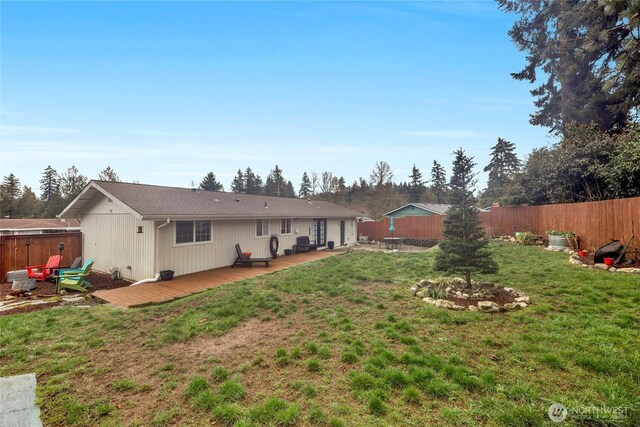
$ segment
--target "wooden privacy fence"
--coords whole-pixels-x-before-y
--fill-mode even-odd
[[[512,207],[494,207],[491,212],[479,214],[487,235],[512,235],[517,231],[529,231],[547,238],[546,234],[547,230],[573,231],[578,237],[582,249],[594,250],[613,239],[618,239],[624,244],[636,232],[635,246],[640,246],[640,197],[581,203]],[[395,232],[394,236],[421,240],[442,239],[442,216],[436,215],[425,217],[410,217],[394,219]],[[379,240],[389,236],[389,217],[381,221],[358,223],[358,235],[368,236],[370,240]]]
[[[7,271],[24,269],[27,265],[35,265],[47,263],[49,256],[59,254],[58,245],[63,242],[65,247],[63,254],[62,266],[69,266],[76,257],[82,256],[82,232],[69,232],[67,233],[25,235],[10,235],[0,236],[0,281],[5,281]],[[28,239],[30,240],[29,253],[29,258],[27,261],[27,248],[24,242]]]

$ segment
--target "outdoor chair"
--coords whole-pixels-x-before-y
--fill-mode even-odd
[[[81,256],[80,257],[76,257],[75,259],[69,268],[74,269],[79,269],[82,264],[83,264],[83,260]]]
[[[27,271],[28,278],[33,278],[37,281],[44,281],[54,276],[55,272],[60,266],[62,260],[62,256],[58,255],[50,256],[46,264],[37,265],[25,267]]]
[[[311,251],[313,251],[317,250],[317,245],[313,244],[310,244],[309,236],[300,236],[296,238],[296,247],[295,249],[296,253]]]
[[[78,268],[80,263],[74,266],[73,264],[71,268],[60,268],[59,273],[64,275],[66,276],[70,276],[71,274],[70,273],[81,274],[83,273],[89,265],[93,265],[94,261],[94,258],[90,258],[85,261],[85,262],[81,268]],[[75,260],[80,259],[81,262],[81,257],[79,257]],[[75,262],[74,260],[74,264],[76,264]]]
[[[234,262],[231,267],[241,266],[245,266],[252,267],[254,263],[264,263],[267,268],[269,267],[269,262],[273,259],[269,257],[267,258],[253,258],[245,256],[241,249],[239,244],[235,244],[235,248],[237,256]]]
[[[94,261],[91,257],[85,263],[82,268],[77,271],[73,271],[61,272],[57,277],[56,294],[62,289],[77,290],[75,291],[86,292],[87,288],[91,286],[91,283],[86,278],[91,271]]]

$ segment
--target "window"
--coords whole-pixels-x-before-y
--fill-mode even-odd
[[[176,221],[176,244],[180,244],[198,242],[204,242],[211,241],[211,221]]]
[[[256,220],[256,235],[257,237],[268,236],[269,234],[269,221],[267,220],[260,219]]]
[[[281,228],[280,233],[283,234],[291,234],[291,219],[281,219]]]
[[[202,242],[211,241],[211,221],[195,221],[195,242]]]

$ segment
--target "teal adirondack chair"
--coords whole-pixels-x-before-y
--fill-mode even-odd
[[[90,258],[86,260],[81,268],[61,268],[59,271],[60,274],[67,276],[71,276],[71,274],[69,273],[81,274],[88,268],[89,268],[89,272],[94,262],[94,258]]]
[[[62,271],[57,278],[56,293],[59,293],[61,289],[65,289],[74,290],[82,292],[86,292],[91,285],[89,281],[85,279],[91,271],[94,261],[91,257],[85,263],[82,268],[77,271]]]

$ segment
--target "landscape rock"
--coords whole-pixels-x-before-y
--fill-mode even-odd
[[[581,265],[583,264],[580,260],[573,257],[572,256],[569,260],[570,263],[574,265]]]
[[[517,303],[524,303],[528,304],[530,303],[530,299],[529,296],[520,296],[522,297],[518,297],[513,300]]]
[[[447,300],[441,299],[437,299],[435,305],[436,307],[451,308],[455,305],[453,302]]]
[[[469,305],[468,308],[469,311],[478,311],[478,307],[474,305]]]
[[[593,265],[593,267],[598,269],[607,270],[609,268],[606,264],[602,263],[597,263]]]
[[[453,304],[450,308],[454,310],[459,310],[457,311],[465,310],[465,307],[464,306]]]
[[[436,304],[436,300],[432,298],[428,297],[426,297],[422,299],[422,301],[429,304],[434,305]]]
[[[519,309],[520,307],[518,303],[507,303],[503,305],[503,308],[508,311]]]
[[[479,301],[478,304],[478,308],[480,311],[487,312],[497,312],[501,309],[499,307],[495,302],[489,301]]]
[[[611,272],[616,272],[617,270],[618,269],[614,267],[610,267],[609,270]]]
[[[618,268],[617,270],[618,272],[629,273],[640,273],[640,269],[639,268],[625,267],[623,268]]]
[[[518,303],[514,303],[519,307],[521,308],[525,308],[529,305],[527,303],[523,302],[516,302]]]

